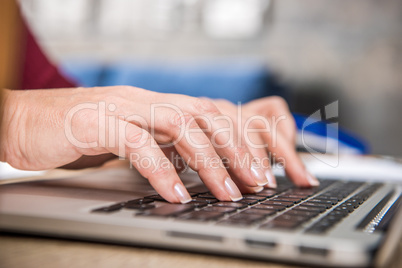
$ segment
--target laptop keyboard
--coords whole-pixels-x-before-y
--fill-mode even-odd
[[[244,194],[242,200],[235,202],[221,202],[208,192],[190,192],[193,200],[186,204],[170,204],[159,195],[152,195],[139,199],[131,200],[96,209],[91,212],[98,213],[112,213],[124,209],[133,211],[136,217],[153,217],[172,218],[178,221],[211,221],[218,225],[224,225],[238,227],[250,227],[264,229],[303,229],[304,233],[321,234],[327,232],[344,218],[349,215],[364,202],[378,189],[383,185],[379,183],[371,184],[359,182],[345,182],[334,180],[322,180],[319,187],[309,188],[297,188],[285,179],[278,179],[278,189],[266,189],[256,194]],[[320,221],[314,220],[321,216]]]

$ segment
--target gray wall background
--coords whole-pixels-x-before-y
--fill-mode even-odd
[[[153,60],[196,60],[241,57],[262,59],[273,69],[283,83],[292,89],[291,107],[293,111],[311,113],[334,100],[339,100],[340,110],[340,125],[360,135],[370,142],[374,154],[402,155],[402,0],[356,0],[352,1],[308,0],[300,1],[294,0],[262,1],[269,5],[263,16],[263,26],[256,35],[246,38],[213,38],[202,29],[202,22],[208,0],[177,1],[137,0],[67,0],[20,0],[26,15],[41,43],[55,61],[80,57],[90,58],[104,62],[125,58]]]

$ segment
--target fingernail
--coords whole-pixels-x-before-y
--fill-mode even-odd
[[[267,184],[268,182],[267,178],[264,174],[262,170],[258,168],[254,165],[251,166],[251,171],[254,177],[254,179],[258,186],[263,186]]]
[[[254,187],[253,190],[256,194],[257,193],[261,192],[264,188],[263,186],[257,186],[259,187]]]
[[[272,173],[268,170],[266,170],[265,175],[268,181],[268,186],[271,188],[277,188],[277,184],[275,178]]]
[[[227,177],[224,182],[226,190],[230,197],[232,201],[238,201],[242,199],[243,197],[236,185],[229,177]]]
[[[181,184],[180,183],[176,183],[174,187],[175,193],[178,198],[182,204],[187,203],[191,201],[192,199],[185,187]]]
[[[306,177],[311,186],[319,186],[320,184],[320,182],[312,175],[308,172],[306,172]]]

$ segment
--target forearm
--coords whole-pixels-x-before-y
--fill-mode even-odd
[[[6,147],[8,139],[7,136],[8,136],[9,124],[9,117],[14,113],[9,106],[10,90],[6,89],[0,89],[0,161],[5,162],[7,161],[6,152]]]

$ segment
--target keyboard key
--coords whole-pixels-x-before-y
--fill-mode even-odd
[[[362,204],[364,201],[362,199],[358,198],[357,198],[354,196],[348,201],[358,206]]]
[[[285,207],[287,206],[275,205],[259,204],[252,207],[254,209],[268,210],[281,211],[287,208]]]
[[[266,198],[272,197],[278,194],[279,193],[275,190],[269,189],[265,189],[261,191],[261,192],[253,194],[259,196],[268,197]]]
[[[222,217],[224,214],[219,212],[209,211],[205,211],[199,210],[201,211],[195,211],[184,214],[178,217],[178,219],[183,220],[190,220],[205,221],[214,220]]]
[[[342,216],[342,218],[347,216],[349,213],[348,211],[344,210],[334,210],[330,212],[329,215],[333,215],[337,216],[341,218]]]
[[[289,215],[303,216],[312,218],[318,215],[319,213],[318,211],[314,211],[300,210],[290,209],[292,210],[287,211],[286,214]]]
[[[232,213],[237,211],[237,208],[229,207],[210,206],[200,209],[202,210],[199,211],[209,211],[223,213]]]
[[[267,197],[263,196],[261,196],[253,194],[245,194],[242,196],[246,199],[254,199],[258,201],[263,201],[267,199]]]
[[[195,198],[192,200],[193,202],[204,203],[210,204],[219,202],[219,200],[215,198],[202,198],[199,197]]]
[[[103,207],[96,209],[92,210],[92,212],[108,213],[117,211],[121,209],[123,207],[124,203],[116,203],[118,204],[114,204],[110,206]]]
[[[169,203],[153,209],[151,209],[147,210],[141,213],[136,214],[138,215],[145,216],[154,216],[165,217],[176,216],[179,214],[190,211],[194,209],[194,206],[187,204],[171,204]]]
[[[203,198],[212,199],[216,199],[216,197],[210,193],[204,193],[202,194],[198,194],[198,196],[196,197]]]
[[[265,215],[261,214],[253,214],[237,213],[239,214],[232,215],[232,216],[228,218],[228,220],[233,221],[241,222],[251,224],[257,221],[259,221],[265,218]]]
[[[278,193],[284,192],[292,188],[296,188],[295,187],[292,183],[278,183],[278,187],[274,190]]]
[[[354,207],[350,206],[347,206],[341,205],[336,208],[334,209],[337,211],[345,211],[349,213],[353,212],[354,211]]]
[[[308,201],[308,202],[313,203],[325,204],[334,205],[338,203],[337,199],[335,202],[335,200],[327,199],[314,198],[309,200]]]
[[[329,214],[323,219],[333,222],[337,222],[343,218],[344,218],[344,216],[340,214]]]
[[[145,199],[152,199],[154,201],[158,201],[167,202],[164,198],[159,195],[152,195],[150,196],[146,196]]]
[[[154,200],[149,198],[140,198],[138,199],[130,200],[124,203],[132,205],[133,204],[146,204],[154,202]]]
[[[258,203],[258,200],[252,199],[244,198],[240,200],[239,199],[238,203],[241,203],[249,205],[253,205]]]
[[[256,214],[260,215],[269,216],[274,214],[278,212],[275,210],[261,209],[257,209],[253,207],[248,209],[247,209],[239,213],[240,214]]]
[[[143,210],[155,208],[155,205],[151,204],[140,204],[130,203],[126,203],[124,206],[125,210],[126,209]]]
[[[286,193],[289,193],[287,194],[297,195],[310,196],[316,193],[314,190],[310,189],[294,189],[292,190]]]
[[[198,185],[190,187],[188,189],[189,192],[192,192],[200,194],[205,194],[210,193],[207,187],[203,184],[198,184]]]
[[[303,206],[303,204],[300,205],[292,209],[296,210],[309,211],[315,212],[313,211],[321,213],[325,211],[326,209],[322,207],[308,206]]]
[[[261,202],[261,204],[272,205],[276,205],[288,207],[293,206],[294,204],[293,202],[279,201],[275,201],[267,200],[269,201],[265,201]]]
[[[193,206],[196,208],[200,208],[208,206],[208,203],[204,202],[200,203],[202,202],[190,201],[189,203],[185,203]]]
[[[287,202],[297,203],[301,202],[301,198],[295,198],[281,197],[277,197],[269,200],[272,201]]]
[[[323,233],[327,231],[342,219],[342,218],[335,217],[331,216],[326,216],[318,222],[316,223],[305,231],[307,233],[319,234]]]
[[[343,198],[335,196],[332,194],[328,195],[324,194],[320,195],[319,195],[315,197],[315,199],[324,200],[326,200],[334,202],[335,204],[342,200]]]
[[[230,207],[239,209],[244,208],[248,206],[246,203],[232,202],[220,202],[212,204],[212,206],[225,207]]]
[[[283,198],[281,197],[288,198],[295,198],[300,200],[304,200],[308,198],[310,196],[304,195],[288,194],[280,194],[282,195],[278,195],[277,198]]]
[[[344,206],[349,206],[355,208],[357,208],[361,205],[357,202],[355,202],[350,199],[346,201],[343,205]]]
[[[321,207],[325,209],[328,209],[332,207],[332,205],[330,204],[320,203],[307,201],[301,204],[304,206],[306,206]]]

